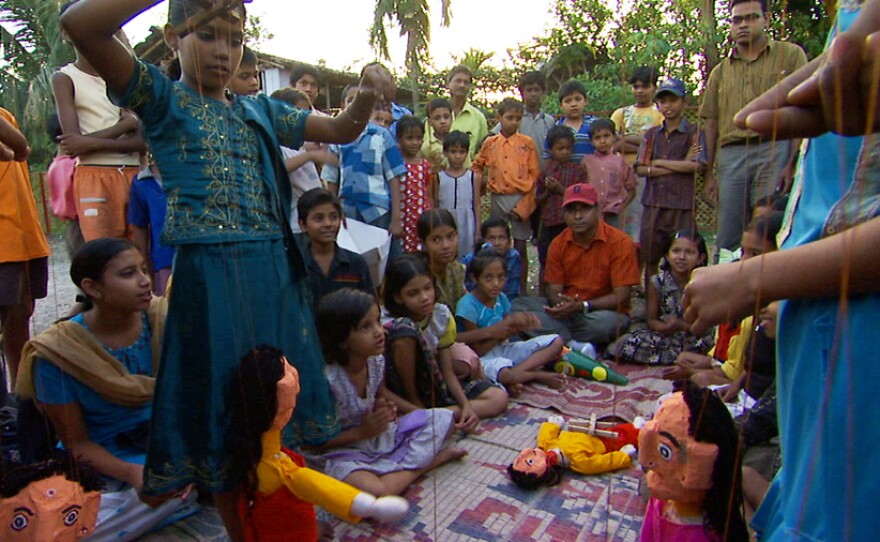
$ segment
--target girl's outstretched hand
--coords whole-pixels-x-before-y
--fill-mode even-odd
[[[363,72],[359,87],[359,94],[366,94],[375,98],[380,103],[385,104],[389,101],[386,94],[390,88],[395,85],[389,74],[385,69],[378,65],[372,65],[365,68]]]

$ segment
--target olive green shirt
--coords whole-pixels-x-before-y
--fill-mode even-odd
[[[798,45],[770,40],[755,60],[749,61],[740,57],[734,47],[730,56],[722,60],[713,69],[709,77],[699,114],[703,119],[716,119],[718,123],[718,143],[719,147],[757,137],[756,133],[750,130],[737,128],[733,122],[734,115],[753,100],[783,79],[807,63],[806,55]]]

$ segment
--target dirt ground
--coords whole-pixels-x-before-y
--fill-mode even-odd
[[[69,277],[70,259],[66,251],[63,237],[50,237],[51,253],[49,260],[49,276],[47,297],[36,301],[34,314],[31,320],[31,330],[32,336],[43,331],[59,318],[65,315],[74,302],[77,291]]]

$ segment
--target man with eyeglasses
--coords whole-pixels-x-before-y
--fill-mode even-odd
[[[728,56],[720,61],[710,73],[699,114],[704,120],[706,151],[708,162],[703,191],[707,199],[718,202],[718,225],[716,245],[719,249],[734,250],[738,248],[741,235],[756,203],[776,191],[785,192],[789,189],[799,141],[780,141],[760,136],[756,132],[736,127],[732,118],[740,109],[784,78],[806,64],[806,55],[799,46],[770,39],[766,32],[768,21],[767,0],[730,0],[730,38],[734,45]]]

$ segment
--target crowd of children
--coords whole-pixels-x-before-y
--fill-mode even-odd
[[[740,475],[747,512],[757,507],[779,465],[775,352],[777,303],[755,302],[748,317],[712,328],[695,323],[687,304],[712,305],[688,293],[710,259],[706,241],[697,231],[695,178],[707,164],[703,132],[683,116],[689,95],[683,81],[638,67],[630,78],[635,102],[605,119],[586,114],[590,98],[583,83],[571,79],[558,88],[559,122],[540,110],[547,84],[537,70],[521,76],[521,101],[506,97],[497,106],[498,127],[488,136],[483,116],[466,99],[473,76],[465,66],[452,69],[447,80],[452,97],[428,100],[424,121],[395,104],[389,72],[378,63],[365,67],[360,83],[343,91],[343,109],[336,117],[314,114],[318,74],[300,70],[291,76],[291,88],[261,95],[257,56],[243,45],[245,7],[235,4],[224,16],[201,20],[202,9],[196,0],[171,0],[167,40],[180,56],[179,80],[134,57],[118,27],[151,3],[81,0],[62,7],[65,39],[74,45],[77,59],[51,77],[59,124],[59,155],[76,158],[65,182],[75,201],[72,277],[84,295],[83,311],[27,344],[20,371],[13,365],[19,397],[37,401],[65,447],[114,482],[105,503],[118,522],[131,522],[140,534],[194,511],[192,485],[212,494],[232,540],[244,540],[255,519],[242,503],[263,491],[261,445],[243,453],[232,444],[244,409],[239,396],[240,360],[269,352],[277,398],[266,397],[265,431],[276,431],[270,448],[304,446],[307,461],[366,496],[339,515],[347,518],[376,496],[401,495],[425,471],[464,457],[465,451],[446,444],[454,430],[474,432],[482,419],[499,415],[528,382],[563,389],[567,379],[550,368],[567,347],[622,363],[662,364],[664,377],[703,386],[725,385],[724,400],[735,400],[743,390],[759,404],[738,422],[746,451],[742,474],[732,474],[732,495],[739,498]],[[627,329],[629,281],[620,278],[638,266],[626,263],[601,304],[563,291],[559,262],[547,274],[554,286],[538,316],[510,302],[529,297],[530,270],[543,288],[548,255],[584,241],[639,253],[647,304],[644,329]],[[741,262],[776,251],[787,198],[776,197],[759,203],[742,239]],[[338,246],[336,237],[347,218],[387,231],[391,246],[387,267],[372,270],[362,256]],[[597,308],[614,315],[614,342],[581,340],[570,333],[540,331],[548,314],[562,325],[597,316]],[[11,144],[0,146],[4,159],[21,157],[22,149],[5,124],[0,126]],[[302,457],[285,452],[284,467],[288,475],[301,468]],[[296,372],[296,409],[281,400]],[[529,266],[528,241],[536,237],[539,267]],[[206,61],[221,47],[230,51],[220,67]],[[175,294],[162,299],[173,270]],[[721,530],[711,517],[708,540]],[[3,333],[8,341],[8,317],[4,302]],[[32,287],[28,303],[46,293]],[[481,205],[485,192],[489,205],[485,222]],[[282,424],[272,415],[286,405]],[[158,508],[138,505],[138,496]]]

